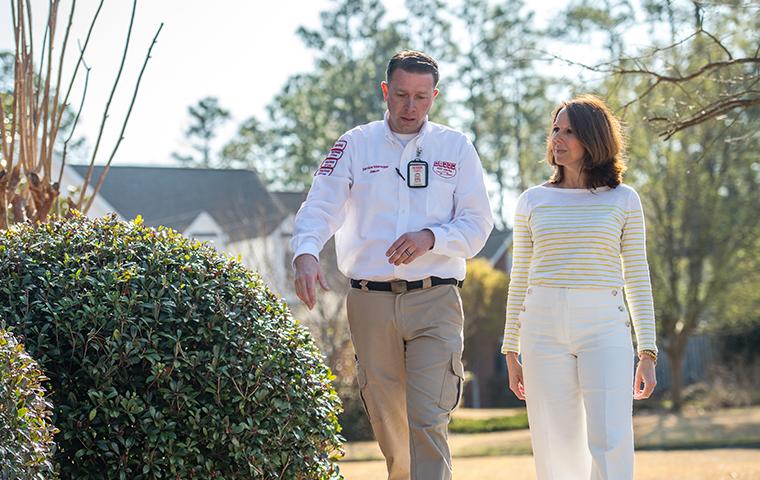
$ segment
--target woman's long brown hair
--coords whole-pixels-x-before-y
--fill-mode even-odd
[[[592,189],[606,186],[614,188],[621,183],[623,175],[626,170],[625,159],[625,143],[620,122],[601,99],[593,95],[586,94],[562,103],[554,110],[552,118],[554,122],[562,108],[566,111],[573,131],[584,148],[583,170],[586,175],[586,188]],[[546,161],[554,167],[554,172],[549,182],[556,185],[563,180],[565,174],[563,166],[556,164],[552,149],[550,131],[547,141]]]

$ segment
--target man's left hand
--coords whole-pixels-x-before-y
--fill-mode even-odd
[[[415,232],[407,232],[396,239],[387,251],[385,256],[389,257],[388,262],[397,266],[401,264],[410,264],[419,257],[423,255],[433,247],[435,242],[435,237],[430,229],[425,229]]]

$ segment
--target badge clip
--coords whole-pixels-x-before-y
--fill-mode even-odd
[[[406,180],[408,188],[426,188],[428,185],[428,163],[420,159],[422,150],[419,146],[416,153],[415,159],[409,162],[407,166],[407,175]]]

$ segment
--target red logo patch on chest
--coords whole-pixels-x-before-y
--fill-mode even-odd
[[[451,178],[455,176],[457,172],[457,166],[454,162],[438,161],[433,161],[433,171],[438,175],[443,178]]]

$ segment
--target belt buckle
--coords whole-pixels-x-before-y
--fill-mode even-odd
[[[407,282],[404,280],[396,280],[394,281],[390,281],[391,291],[396,294],[406,293],[407,289]]]

